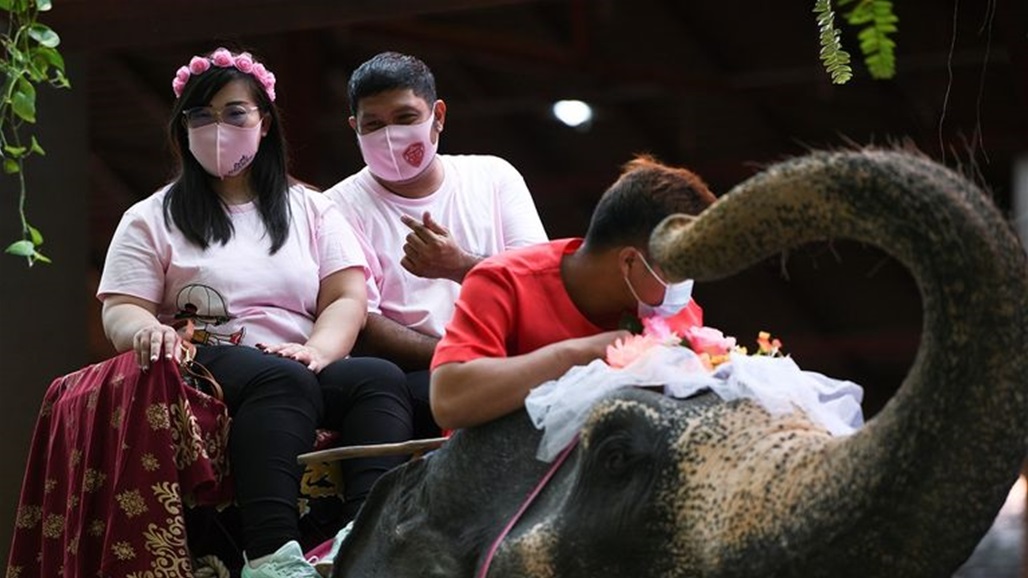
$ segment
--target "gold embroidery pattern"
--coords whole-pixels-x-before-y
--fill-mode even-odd
[[[146,411],[147,418],[150,425],[153,430],[169,429],[171,427],[170,414],[167,405],[163,403],[156,403],[148,407]]]
[[[188,400],[182,399],[170,408],[171,416],[174,427],[171,428],[171,435],[175,451],[174,459],[176,467],[181,470],[194,463],[199,457],[208,458],[197,421],[189,406]]]
[[[40,506],[30,505],[22,505],[18,511],[16,521],[16,527],[20,529],[28,529],[33,528],[42,520],[42,509]]]
[[[116,429],[120,429],[124,419],[124,409],[121,407],[116,407],[112,412],[110,423],[112,428]]]
[[[91,493],[99,489],[104,483],[106,479],[106,474],[98,470],[91,468],[87,468],[84,474],[83,483],[83,491]]]
[[[75,555],[78,553],[79,541],[80,536],[77,535],[69,541],[67,546],[67,550],[70,554]]]
[[[95,410],[98,404],[98,402],[100,391],[99,389],[95,389],[87,395],[86,407],[91,410]]]
[[[43,523],[42,531],[43,537],[54,539],[61,537],[62,536],[65,524],[65,517],[58,514],[49,514]]]
[[[115,387],[121,386],[125,379],[125,374],[117,374],[110,379],[110,384]]]
[[[79,496],[74,494],[68,496],[67,507],[68,510],[71,510],[75,508],[79,505]]]
[[[93,537],[100,537],[104,534],[106,527],[105,521],[99,520],[93,520],[89,525],[87,529],[88,534]]]
[[[12,566],[14,565],[8,567],[6,574],[6,578],[20,578],[22,570],[22,566]]]
[[[56,487],[58,483],[57,479],[47,478],[44,483],[44,493],[49,493],[53,491]]]
[[[112,553],[118,560],[125,561],[135,559],[136,555],[135,551],[129,542],[122,541],[115,543],[112,547]]]
[[[220,482],[224,477],[228,475],[230,468],[227,452],[231,419],[226,413],[222,412],[217,416],[216,423],[216,430],[213,432],[208,440],[208,454],[211,461],[211,465],[216,477],[216,481]]]
[[[70,465],[74,468],[80,464],[82,457],[82,450],[75,448],[70,451],[69,460]]]
[[[114,496],[127,517],[132,518],[147,512],[148,508],[139,490],[128,490]]]
[[[146,550],[154,557],[149,571],[129,574],[127,578],[167,578],[192,576],[192,568],[186,544],[186,538],[179,487],[176,482],[163,482],[152,486],[153,493],[169,515],[163,527],[151,522],[144,533]]]
[[[160,465],[158,458],[151,453],[147,452],[141,458],[141,464],[144,469],[149,472],[155,471],[159,469]]]
[[[40,410],[40,417],[45,418],[51,416],[53,411],[54,405],[54,401],[49,399],[44,401]]]

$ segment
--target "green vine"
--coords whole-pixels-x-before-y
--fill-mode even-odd
[[[839,6],[856,5],[845,15],[848,25],[862,27],[858,34],[861,52],[864,56],[864,61],[872,77],[876,79],[887,79],[895,76],[895,42],[889,36],[897,31],[898,17],[894,14],[892,2],[888,0],[839,0]],[[841,32],[834,24],[835,14],[830,0],[816,0],[814,10],[820,34],[820,58],[833,83],[843,84],[849,81],[853,73],[850,64],[850,55],[842,47],[840,39]]]
[[[49,263],[50,259],[38,251],[44,240],[42,234],[28,222],[25,209],[27,191],[24,174],[24,161],[32,155],[46,155],[44,150],[34,135],[23,134],[27,124],[36,123],[36,85],[44,83],[60,88],[70,87],[64,72],[64,60],[56,48],[60,42],[59,36],[51,29],[37,20],[39,13],[51,10],[51,0],[0,0],[0,10],[6,11],[7,31],[0,38],[3,49],[0,70],[4,77],[3,87],[0,93],[0,157],[4,173],[18,178],[20,195],[18,206],[22,229],[22,238],[12,243],[5,249],[6,253],[26,258],[30,266],[37,262]]]

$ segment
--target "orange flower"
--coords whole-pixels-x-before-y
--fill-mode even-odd
[[[624,368],[644,355],[648,350],[660,343],[656,338],[648,335],[632,335],[625,339],[617,339],[614,344],[608,346],[606,352],[606,361],[609,366],[616,368]]]
[[[758,333],[757,343],[759,349],[757,354],[762,355],[775,356],[780,355],[782,344],[779,339],[772,339],[770,332],[762,331]]]

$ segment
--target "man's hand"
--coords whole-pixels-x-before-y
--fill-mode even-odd
[[[586,365],[596,359],[605,359],[608,346],[613,345],[617,339],[628,339],[632,334],[624,329],[604,332],[591,336],[569,339],[561,344],[569,354],[569,359],[573,365]]]
[[[424,212],[423,223],[406,215],[401,216],[402,222],[412,230],[407,236],[403,249],[405,254],[401,261],[401,265],[412,274],[426,278],[445,278],[460,283],[467,271],[477,263],[480,259],[466,252],[458,246],[447,228],[443,227],[432,218],[429,212]]]

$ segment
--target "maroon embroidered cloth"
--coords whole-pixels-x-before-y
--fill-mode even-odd
[[[21,493],[6,578],[53,577],[99,577],[140,578],[193,576],[187,545],[183,508],[193,504],[220,504],[230,499],[226,454],[229,419],[224,404],[182,383],[176,365],[163,359],[146,372],[139,371],[131,351],[54,380],[46,393],[35,429]]]

